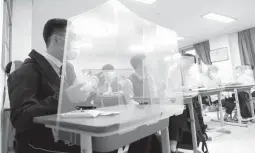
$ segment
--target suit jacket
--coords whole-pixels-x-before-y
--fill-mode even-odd
[[[30,58],[26,59],[20,68],[11,74],[8,79],[8,88],[10,101],[11,113],[11,121],[13,125],[16,130],[16,136],[25,132],[30,140],[36,137],[46,141],[50,141],[54,139],[51,130],[44,127],[44,125],[37,124],[32,121],[34,117],[47,115],[56,114],[58,110],[58,101],[60,85],[60,78],[46,59],[42,55],[38,53],[34,50],[29,53]],[[68,82],[70,84],[74,83],[75,77],[73,67],[69,67],[74,73],[69,73]]]

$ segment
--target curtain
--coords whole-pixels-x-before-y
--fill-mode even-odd
[[[210,46],[209,41],[205,41],[197,44],[194,44],[194,49],[195,47],[196,52],[204,64],[208,65],[212,65],[212,64],[210,56]]]
[[[247,29],[249,30],[243,30],[245,31],[238,32],[238,39],[239,49],[241,60],[241,64],[244,65],[250,65],[255,66],[255,58],[254,45],[252,39],[251,33],[251,29]]]

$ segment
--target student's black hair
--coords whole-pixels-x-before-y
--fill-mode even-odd
[[[64,31],[66,29],[67,25],[67,20],[65,19],[56,18],[48,20],[44,26],[43,33],[43,37],[47,47],[48,47],[49,43],[49,38],[55,33],[62,30]]]
[[[193,57],[194,59],[194,63],[197,63],[196,56],[193,55],[188,53],[186,53],[182,55],[188,57]]]
[[[20,67],[21,66],[23,62],[21,61],[17,61],[19,60],[15,61],[12,61],[8,63],[5,67],[5,72],[6,74],[10,74],[11,68],[14,64],[16,67],[16,69]]]
[[[143,61],[145,58],[146,57],[145,54],[137,54],[133,56],[132,55],[130,62],[131,66],[135,69],[137,69],[139,65],[140,65],[144,62]]]
[[[11,70],[12,62],[9,62],[5,67],[5,73],[8,74],[9,74]]]
[[[103,66],[102,69],[103,70],[114,70],[114,66],[110,64],[107,64]]]

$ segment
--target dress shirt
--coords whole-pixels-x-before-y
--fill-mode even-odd
[[[132,98],[134,97],[133,83],[132,82],[130,79],[126,79],[123,83],[123,87],[122,89],[124,93],[126,100],[129,104],[129,102],[134,102]],[[150,95],[152,97],[157,97],[157,88],[155,82],[153,78],[153,76],[149,75],[147,75],[148,79]],[[144,77],[138,74],[139,73],[133,73],[141,80],[139,81],[145,80],[145,75]]]
[[[58,75],[60,76],[60,72],[61,70],[60,69],[62,65],[62,62],[60,61],[56,58],[46,52],[45,52],[43,56],[47,59],[50,64]]]

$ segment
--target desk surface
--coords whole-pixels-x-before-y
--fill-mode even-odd
[[[182,105],[146,105],[142,106],[132,105],[120,105],[116,106],[100,108],[99,110],[110,111],[117,111],[122,112],[118,115],[112,116],[101,116],[94,118],[71,118],[63,117],[59,115],[54,115],[38,117],[34,117],[34,122],[47,125],[45,126],[57,127],[79,131],[83,131],[98,134],[108,133],[120,130],[124,128],[138,127],[149,123],[154,120],[155,122],[161,119],[164,119],[170,116],[174,115],[178,115],[183,112],[184,106]]]
[[[245,89],[249,88],[253,88],[255,85],[233,85],[231,86],[226,86],[223,88],[228,89],[237,89],[240,88],[238,89],[243,88],[247,88]]]
[[[245,89],[249,88],[253,88],[255,85],[228,85],[230,86],[226,85],[228,86],[222,86],[214,88],[203,88],[193,89],[193,90],[198,92],[200,93],[209,92],[213,92],[222,91],[230,89],[238,89],[247,88]]]

